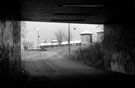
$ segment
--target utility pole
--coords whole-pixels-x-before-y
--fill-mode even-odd
[[[75,41],[74,43],[75,39],[75,32],[76,28],[74,28],[73,31],[73,45],[75,45]]]
[[[40,38],[39,33],[39,28],[38,28],[33,29],[38,31],[37,32],[38,37],[37,35],[38,41],[38,50],[39,48],[39,36]]]
[[[33,29],[37,31],[38,44],[38,49],[40,49],[39,42],[39,37],[40,39],[39,32],[39,28],[37,28]],[[41,51],[40,53],[39,51],[39,56],[38,56],[41,60],[42,56]]]
[[[38,37],[38,49],[39,47],[39,37],[40,39],[39,33],[39,29],[37,29]]]
[[[70,55],[70,23],[68,23],[68,39],[69,51],[69,57]]]

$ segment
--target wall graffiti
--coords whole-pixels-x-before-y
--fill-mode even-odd
[[[134,25],[122,24],[105,24],[104,27],[104,42],[105,56],[104,60],[106,63],[105,62],[106,67],[111,68],[112,71],[115,71],[125,73],[131,73],[135,74],[135,69],[134,71],[135,65],[135,54],[134,56],[135,50],[135,41],[134,36],[135,32],[131,30],[129,31],[127,30],[133,28],[132,26]]]
[[[120,71],[121,69],[121,71],[124,70],[122,71],[126,73],[127,72],[132,72],[132,64],[133,64],[130,57],[127,53],[121,51],[121,52],[114,53],[112,56],[111,64],[112,62],[111,66],[112,70],[114,70],[115,72],[116,69]],[[117,64],[117,68],[114,69],[114,65],[115,67]]]

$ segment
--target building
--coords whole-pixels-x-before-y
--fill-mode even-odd
[[[97,32],[97,42],[100,43],[103,41],[104,35],[103,31],[99,31],[101,32]]]
[[[90,45],[88,44],[92,43],[92,33],[88,31],[83,31],[85,32],[80,33],[81,37],[81,44],[84,45]]]
[[[58,44],[57,41],[55,41],[52,43],[53,42],[47,43],[40,43],[39,45],[41,49],[52,47],[56,47],[59,46],[59,42]],[[81,44],[81,40],[76,40],[74,41],[70,41],[70,45],[74,45],[72,44],[76,45],[80,45]],[[64,41],[60,44],[63,46],[67,46],[68,45],[68,41]]]

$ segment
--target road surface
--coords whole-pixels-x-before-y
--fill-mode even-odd
[[[42,51],[33,51],[27,52],[27,55],[22,56],[22,66],[25,71],[23,72],[28,74],[27,82],[26,85],[28,82],[29,87],[39,87],[43,86],[51,88],[54,87],[60,88],[79,87],[85,87],[89,85],[89,84],[92,85],[96,86],[97,83],[101,83],[104,82],[103,79],[105,82],[119,84],[119,81],[117,80],[121,80],[126,83],[125,79],[126,80],[130,78],[130,77],[116,73],[99,70],[94,69],[94,68],[83,65],[74,61],[70,60],[65,57],[65,54],[67,54],[67,51],[64,49],[54,49],[56,50]],[[105,84],[100,84],[103,85]]]
[[[73,76],[73,74],[86,74],[90,71],[95,70],[96,69],[86,66],[85,66],[74,61],[72,61],[66,58],[65,55],[67,54],[68,56],[68,53],[64,50],[60,49],[62,50],[46,51],[38,51],[34,52],[30,51],[28,55],[27,55],[22,58],[23,64],[23,66],[25,70],[29,75],[34,76],[45,76],[54,78],[58,77],[67,76]]]

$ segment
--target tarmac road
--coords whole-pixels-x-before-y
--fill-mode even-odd
[[[104,85],[104,83],[107,83],[111,85],[113,83],[114,85],[111,86],[115,86],[116,84],[123,85],[128,84],[129,80],[131,81],[133,80],[130,80],[131,76],[128,76],[123,74],[112,72],[111,72],[100,70],[95,69],[91,67],[86,66],[74,61],[68,59],[63,56],[68,52],[64,50],[66,49],[55,49],[57,50],[43,51],[37,51],[33,53],[30,50],[31,54],[23,56],[22,59],[22,65],[25,71],[29,76],[28,75],[27,82],[25,88],[27,87],[30,88],[38,88],[43,86],[49,88],[67,88],[72,87],[76,88],[81,87],[85,87],[90,85],[93,86],[99,86],[98,84],[100,83],[100,86],[105,86]],[[122,84],[120,83],[121,81],[122,83]]]
[[[33,76],[46,76],[50,77],[54,76],[59,77],[65,75],[63,76],[68,75],[66,76],[71,75],[78,73],[84,73],[88,71],[94,70],[95,69],[87,66],[85,66],[74,61],[72,61],[64,57],[65,53],[66,54],[68,53],[62,50],[58,50],[60,51],[38,51],[32,54],[25,56],[26,57],[22,59],[24,68],[25,68],[25,71],[28,71],[26,72]]]

